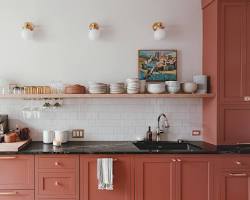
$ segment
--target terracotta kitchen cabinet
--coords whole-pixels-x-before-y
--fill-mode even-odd
[[[250,106],[238,105],[224,105],[226,106],[221,106],[220,115],[220,142],[229,144],[228,143],[232,144],[241,143],[250,143]]]
[[[203,125],[204,123],[203,133],[205,141],[215,144],[235,144],[240,141],[243,142],[250,142],[250,133],[246,134],[246,131],[249,127],[249,123],[242,117],[248,115],[244,109],[239,109],[234,117],[229,112],[230,108],[236,112],[236,106],[246,106],[247,111],[250,104],[250,2],[247,0],[217,0],[209,1],[203,0],[203,73],[211,77],[211,92],[216,94],[215,98],[208,100],[209,99],[204,100],[203,109]],[[226,114],[225,111],[224,106],[228,105]],[[243,121],[239,124],[239,117]],[[227,123],[229,119],[232,123]]]
[[[36,199],[34,197],[34,190],[0,190],[0,200],[32,200]]]
[[[207,156],[206,158],[202,157],[188,157],[184,156],[182,157],[178,157],[176,162],[177,166],[177,183],[177,188],[176,199],[179,200],[214,200],[213,191],[213,167],[214,163],[213,162],[213,158],[211,158]]]
[[[133,174],[131,162],[132,157],[126,156],[108,156],[110,155],[104,156],[100,156],[109,158],[112,157],[115,159],[114,164],[114,190],[110,191],[104,190],[98,190],[97,185],[98,187],[97,178],[97,170],[96,172],[97,164],[97,156],[90,156],[92,157],[84,156],[80,156],[80,200],[95,200],[99,199],[110,200],[133,200],[133,195],[132,191],[133,187]]]
[[[0,190],[5,189],[34,189],[34,156],[30,155],[1,155],[0,158]]]
[[[159,157],[155,157],[146,156],[142,157],[135,158],[135,200],[172,200],[176,199],[176,160],[174,157],[165,156]]]
[[[231,158],[220,158],[217,165],[218,169],[216,169],[215,180],[215,190],[216,200],[249,200],[250,196],[250,177],[249,158],[245,157],[233,157]],[[231,164],[228,163],[230,162]]]
[[[36,156],[35,162],[36,166],[36,174],[35,181],[36,185],[35,189],[36,199],[42,200],[43,199],[51,199],[78,200],[79,198],[79,155],[42,155],[40,156]]]

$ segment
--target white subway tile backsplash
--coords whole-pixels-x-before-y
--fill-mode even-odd
[[[148,126],[151,126],[154,130],[157,126],[157,118],[160,113],[166,113],[170,124],[170,128],[166,134],[166,139],[175,140],[179,138],[191,140],[201,140],[201,137],[192,137],[192,129],[197,129],[202,130],[202,99],[182,99],[174,98],[166,99],[162,98],[158,99],[154,98],[150,99],[105,99],[68,99],[64,100],[63,107],[57,110],[45,111],[40,111],[40,119],[24,119],[22,111],[24,107],[36,106],[40,108],[44,102],[40,101],[14,100],[0,99],[0,114],[9,114],[10,125],[13,129],[17,123],[22,127],[27,126],[31,128],[33,140],[42,140],[42,129],[49,129],[54,130],[56,129],[69,130],[77,128],[85,129],[85,136],[84,140],[135,140],[144,136],[145,136]]]

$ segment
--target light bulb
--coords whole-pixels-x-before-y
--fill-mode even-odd
[[[154,39],[157,40],[162,40],[166,38],[166,33],[165,29],[158,28],[158,29],[154,31]]]
[[[98,29],[93,29],[89,30],[89,35],[88,33],[89,39],[93,41],[98,39],[100,36],[100,30]]]

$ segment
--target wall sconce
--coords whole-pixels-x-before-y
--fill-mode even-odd
[[[93,41],[93,40],[97,40],[100,36],[100,28],[98,24],[96,23],[91,23],[89,26],[89,33],[88,35],[89,39]]]
[[[22,28],[22,32],[21,34],[23,39],[28,40],[32,39],[33,37],[34,31],[34,27],[35,27],[33,23],[31,22],[26,22]]]
[[[154,31],[154,39],[157,40],[162,40],[166,38],[166,33],[165,28],[162,22],[155,22],[152,27]]]

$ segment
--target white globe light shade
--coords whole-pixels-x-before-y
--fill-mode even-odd
[[[162,40],[166,38],[166,33],[165,29],[160,29],[160,28],[154,31],[154,39],[157,40]]]
[[[93,29],[89,30],[89,31],[88,35],[89,39],[93,41],[93,40],[97,40],[100,36],[100,30],[96,29]]]
[[[29,40],[33,39],[34,33],[35,32],[28,29],[22,29],[21,35],[24,40]]]

